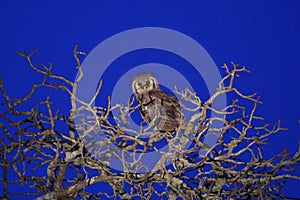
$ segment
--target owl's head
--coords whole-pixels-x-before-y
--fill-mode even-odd
[[[132,78],[132,89],[134,93],[135,94],[137,95],[144,94],[154,89],[159,89],[159,85],[158,82],[153,73],[142,73],[137,75]]]

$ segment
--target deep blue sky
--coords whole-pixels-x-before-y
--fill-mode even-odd
[[[72,79],[76,74],[72,53],[75,43],[79,43],[81,51],[88,52],[105,39],[122,31],[134,28],[150,26],[163,27],[179,31],[191,37],[200,43],[207,51],[218,66],[231,61],[247,66],[252,73],[239,79],[239,88],[247,93],[258,92],[262,97],[263,103],[258,112],[272,124],[280,118],[283,126],[288,127],[289,131],[280,133],[270,139],[270,144],[266,149],[267,155],[272,155],[288,147],[295,153],[300,137],[300,124],[296,122],[300,119],[300,107],[298,102],[300,98],[300,66],[299,62],[300,54],[300,1],[294,0],[282,1],[278,0],[268,1],[216,1],[208,3],[201,1],[143,1],[106,1],[96,3],[91,3],[80,1],[71,1],[63,3],[54,3],[50,1],[2,2],[0,9],[0,73],[10,95],[18,96],[27,92],[31,84],[36,81],[35,77],[36,73],[27,67],[24,60],[14,54],[15,51],[32,50],[39,47],[40,51],[34,60],[38,61],[53,62],[56,66],[55,71],[65,75]],[[299,182],[291,181],[285,188],[288,194],[300,197]]]

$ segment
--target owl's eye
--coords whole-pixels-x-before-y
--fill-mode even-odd
[[[146,81],[146,85],[150,85],[150,81],[148,81],[150,80]]]
[[[142,83],[138,82],[137,84],[139,87],[142,86]]]

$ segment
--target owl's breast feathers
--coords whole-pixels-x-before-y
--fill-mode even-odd
[[[151,123],[157,128],[162,131],[174,131],[179,125],[182,118],[182,113],[179,100],[176,97],[164,92],[160,89],[155,89],[157,90],[152,90],[147,93],[137,96],[140,104],[141,113],[143,117],[146,122]]]

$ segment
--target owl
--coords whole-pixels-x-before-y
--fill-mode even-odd
[[[140,112],[142,117],[154,130],[158,130],[161,132],[172,132],[176,130],[179,126],[181,122],[183,115],[180,106],[180,102],[176,97],[165,92],[161,89],[156,78],[153,73],[142,73],[137,75],[132,78],[132,88],[133,92],[139,103]]]

